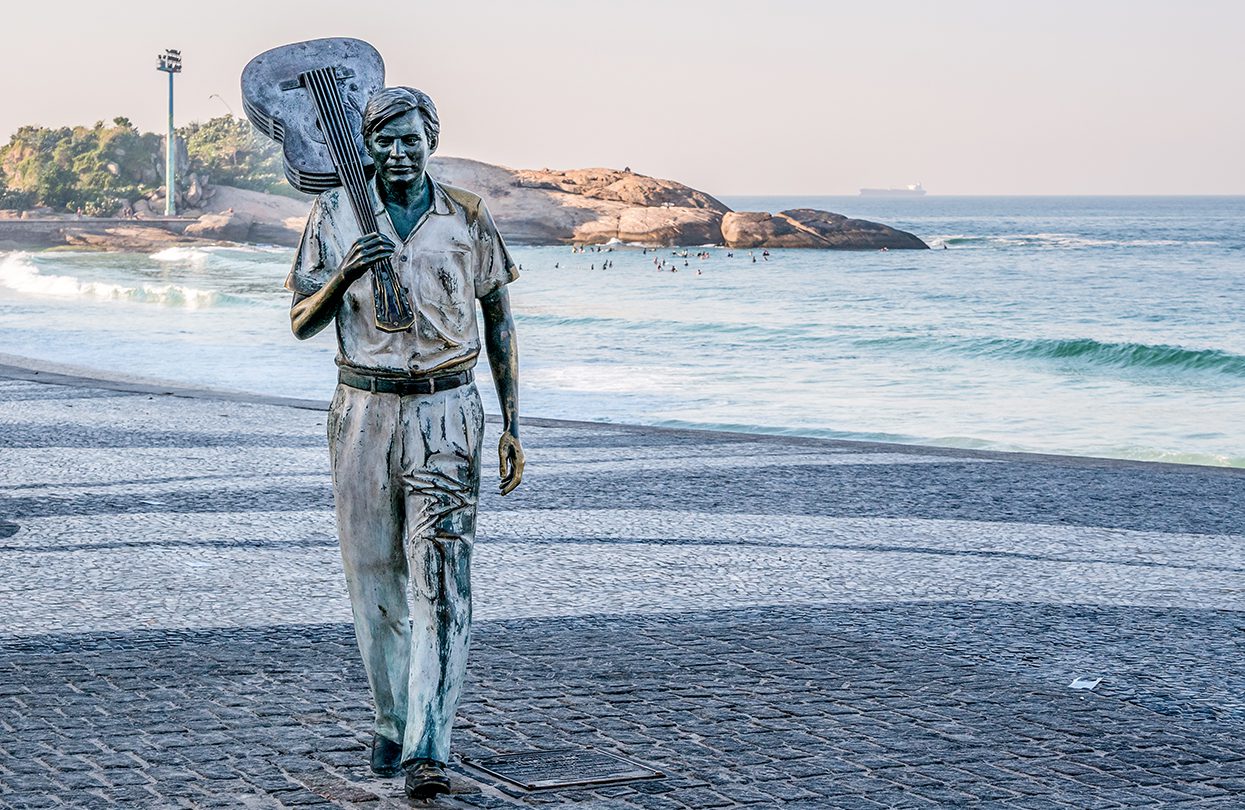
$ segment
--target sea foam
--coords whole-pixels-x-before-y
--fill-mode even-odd
[[[188,261],[203,262],[210,258],[210,252],[204,248],[194,247],[175,246],[163,249],[150,255],[151,260],[162,262],[183,262]]]
[[[220,302],[220,295],[213,291],[172,284],[142,284],[131,286],[109,282],[84,280],[74,276],[42,273],[31,254],[27,252],[16,252],[3,255],[0,259],[0,286],[28,295],[61,298],[88,298],[153,303],[195,309],[213,306]]]

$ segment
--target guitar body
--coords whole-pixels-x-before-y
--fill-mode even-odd
[[[348,38],[329,38],[291,44],[266,51],[248,62],[241,79],[245,113],[255,127],[282,145],[287,180],[298,190],[315,195],[340,186],[345,191],[363,235],[378,231],[366,184],[372,162],[363,144],[362,117],[368,99],[384,86],[384,64],[378,52],[367,42]],[[399,286],[391,259],[386,258],[370,266],[377,328],[387,331],[405,331],[415,322],[414,311]]]
[[[349,75],[339,79],[344,111],[356,141],[356,147],[365,169],[370,171],[371,160],[363,146],[361,131],[362,114],[368,99],[384,86],[384,63],[379,53],[367,42],[348,38],[329,38],[285,45],[262,53],[247,64],[242,73],[242,94],[245,113],[255,127],[282,145],[287,178],[294,187],[305,193],[315,194],[342,185],[320,127],[314,101],[306,89],[296,83],[300,74],[316,68],[333,67]]]

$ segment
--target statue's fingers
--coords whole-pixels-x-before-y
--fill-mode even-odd
[[[504,493],[507,488],[516,475],[517,467],[514,462],[513,457],[507,454],[506,462],[503,466],[501,473],[499,487]]]
[[[502,495],[508,494],[516,489],[521,482],[522,478],[522,468],[516,465],[512,470],[512,474],[509,480],[503,484]]]

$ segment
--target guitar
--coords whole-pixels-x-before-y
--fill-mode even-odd
[[[369,97],[384,86],[384,64],[378,52],[367,42],[348,38],[329,38],[300,42],[271,49],[255,57],[244,68],[241,79],[244,110],[252,125],[282,146],[286,178],[295,189],[313,195],[341,186],[345,192],[362,233],[369,234],[379,231],[367,190],[367,179],[373,166],[362,139],[362,114]],[[370,267],[377,328],[392,332],[407,330],[415,321],[413,310],[398,282],[391,259],[386,258]]]

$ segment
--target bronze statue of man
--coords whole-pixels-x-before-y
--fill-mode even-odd
[[[499,448],[502,496],[519,486],[525,462],[519,440],[516,342],[506,285],[517,277],[517,269],[481,199],[473,193],[438,183],[426,174],[427,159],[437,147],[440,123],[431,98],[416,89],[392,86],[373,95],[363,112],[362,137],[376,168],[368,189],[381,233],[362,234],[341,188],[326,191],[315,200],[287,286],[293,293],[291,324],[298,339],[310,338],[334,320],[337,329],[339,380],[327,420],[340,544],[357,635],[376,711],[370,767],[383,776],[405,771],[406,795],[425,799],[447,791],[450,732],[465,673],[471,620],[470,565],[479,489],[483,413],[472,370],[481,348],[474,303],[481,302],[486,347],[501,407],[503,427]],[[390,256],[399,287],[415,311],[416,322],[403,331],[384,331],[375,324],[371,285],[360,282],[373,263]]]

